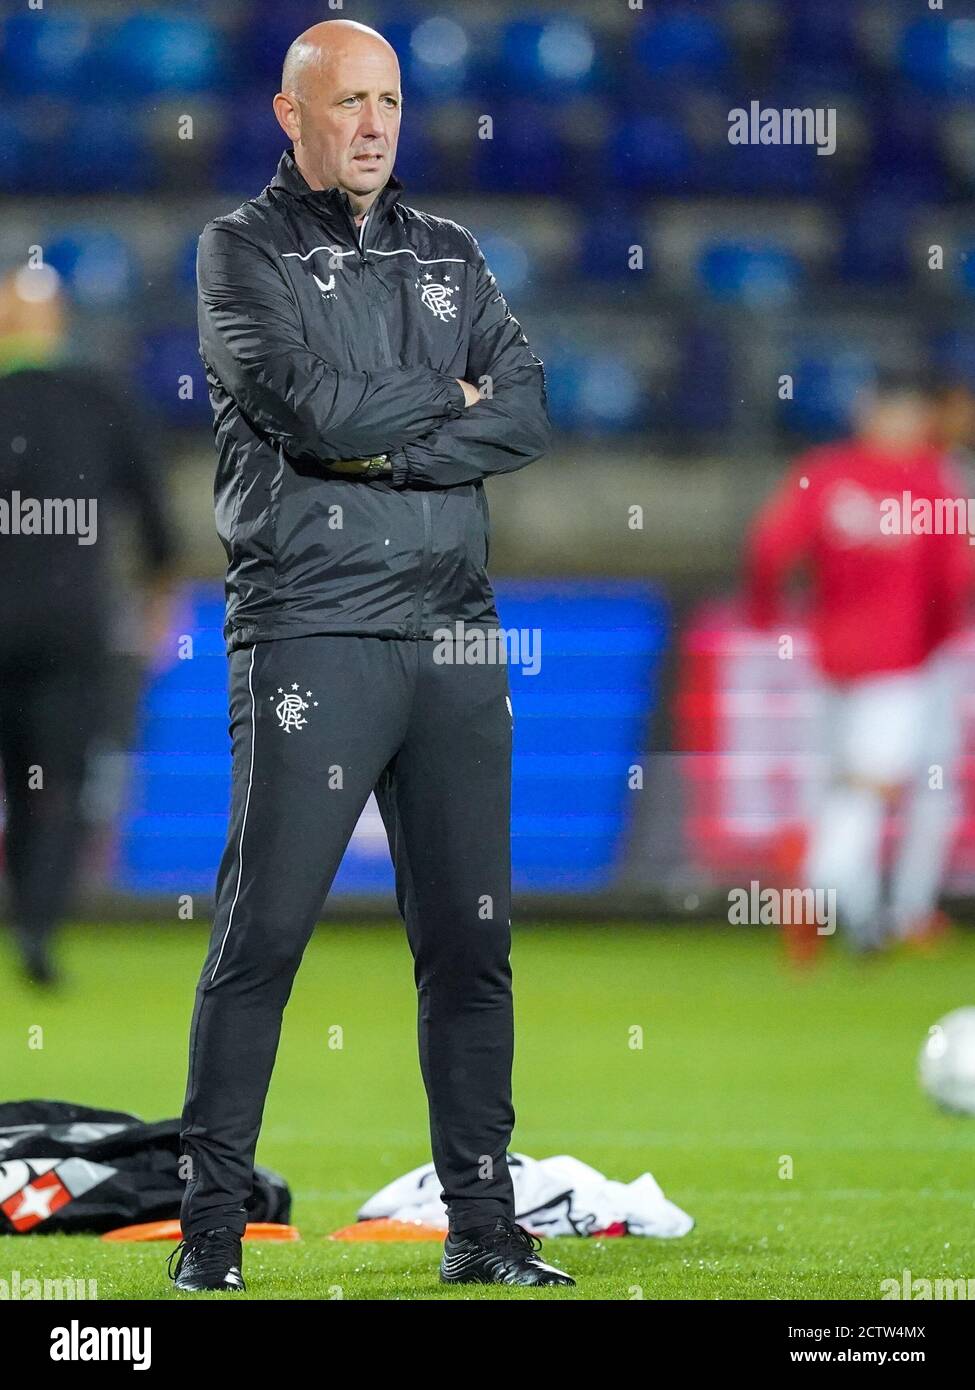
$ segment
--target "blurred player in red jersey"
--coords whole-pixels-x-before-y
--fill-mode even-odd
[[[746,557],[746,596],[750,621],[763,628],[774,624],[785,579],[801,565],[811,580],[811,626],[816,661],[825,684],[829,780],[809,837],[804,868],[805,886],[835,891],[838,912],[856,947],[868,951],[893,938],[922,938],[932,930],[940,887],[957,817],[956,764],[960,739],[960,710],[950,642],[963,623],[973,580],[972,550],[965,529],[964,483],[934,435],[931,399],[918,383],[891,379],[879,383],[859,399],[854,438],[810,451],[795,464],[758,515],[749,538]],[[900,809],[902,832],[886,896],[880,857],[885,816],[892,803]]]

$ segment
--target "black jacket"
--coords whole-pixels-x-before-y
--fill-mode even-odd
[[[499,622],[487,573],[488,517],[482,478],[522,467],[546,452],[550,435],[542,364],[511,314],[472,234],[460,225],[402,205],[402,183],[392,176],[370,210],[360,235],[341,189],[312,191],[288,150],[272,182],[258,197],[208,224],[199,240],[198,263],[200,344],[213,408],[219,457],[215,487],[217,528],[228,557],[226,638],[228,651],[257,641],[327,632],[422,638],[459,620],[475,627]],[[390,480],[343,477],[329,470],[329,463],[389,453],[394,469]],[[478,384],[486,398],[467,410],[458,377]]]
[[[93,543],[79,544],[77,533],[0,533],[0,590],[4,616],[0,626],[0,661],[34,660],[46,649],[91,655],[113,640],[113,628],[128,616],[128,597],[122,594],[111,563],[126,520],[137,524],[137,548],[146,581],[160,578],[176,561],[175,536],[161,461],[142,413],[100,373],[82,365],[56,362],[0,375],[0,496],[9,506],[14,499],[84,500]]]

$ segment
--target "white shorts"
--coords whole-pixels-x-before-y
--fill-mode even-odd
[[[854,778],[884,785],[901,785],[928,774],[929,768],[938,764],[946,777],[958,753],[960,734],[960,705],[956,661],[946,653],[938,653],[922,666],[909,671],[884,674],[847,683],[827,685],[824,693],[825,747],[829,750],[832,776]]]

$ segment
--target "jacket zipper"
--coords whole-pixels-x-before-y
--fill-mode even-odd
[[[422,636],[422,610],[432,564],[432,519],[429,494],[424,491],[420,493],[423,521],[423,544],[419,582],[414,597],[412,625],[407,632],[407,638],[418,639]],[[378,330],[381,353],[387,365],[392,365],[392,356],[386,320],[367,292]],[[366,269],[365,232],[369,223],[359,231],[350,212],[347,218],[358,252],[358,270],[360,281],[364,280]],[[370,211],[370,218],[375,215],[375,205]]]
[[[429,494],[425,491],[420,494],[423,520],[423,542],[420,577],[414,599],[412,625],[407,634],[410,639],[419,639],[422,635],[422,609],[432,563],[432,519]],[[381,352],[387,365],[392,365],[392,356],[386,320],[378,306],[371,303],[377,325]],[[361,245],[361,272],[365,273],[365,247]]]
[[[379,331],[380,345],[387,365],[392,365],[392,359],[387,327],[385,319],[379,310],[375,307],[375,314]]]
[[[420,493],[422,506],[424,538],[420,580],[415,597],[412,630],[409,635],[416,640],[422,636],[422,609],[432,561],[432,521],[429,494],[426,490]]]

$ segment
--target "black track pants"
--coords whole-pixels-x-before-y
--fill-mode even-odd
[[[81,814],[87,761],[98,726],[99,662],[104,660],[100,646],[92,639],[89,647],[52,637],[48,642],[0,652],[0,749],[6,816],[6,855],[11,921],[17,941],[25,949],[45,946],[69,908],[86,833]],[[43,778],[39,785],[31,785],[32,776]]]
[[[415,963],[420,1064],[428,1099],[433,1159],[454,1228],[461,1229],[515,1213],[506,1156],[514,1120],[511,1096],[513,1040],[510,952],[510,788],[511,718],[506,665],[437,662],[435,642],[325,635],[267,642],[232,653],[230,689],[233,789],[229,836],[219,870],[214,928],[197,991],[191,1029],[181,1149],[192,1161],[181,1213],[184,1237],[221,1224],[242,1232],[257,1141],[285,1008],[300,960],[362,809],[375,789],[394,858],[398,901]]]

